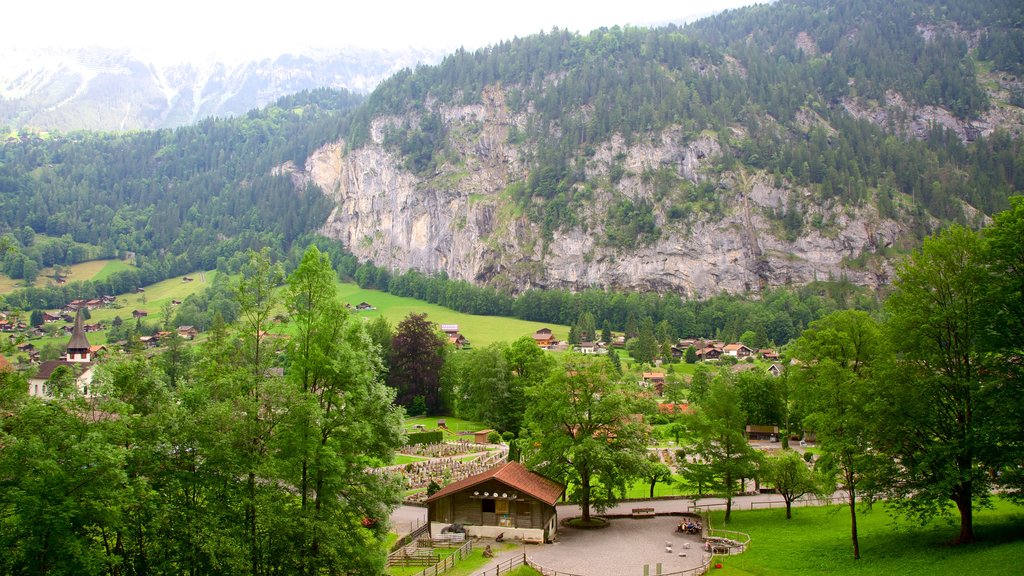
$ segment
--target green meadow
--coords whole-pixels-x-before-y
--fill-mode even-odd
[[[61,268],[67,273],[66,280],[70,282],[96,280],[102,280],[108,278],[112,273],[133,269],[131,265],[119,259],[105,259],[88,261]],[[0,295],[7,294],[25,287],[24,280],[14,280],[3,274],[0,274]],[[40,271],[32,286],[42,288],[54,284],[53,274],[55,269],[51,266]]]
[[[145,287],[144,292],[119,295],[113,306],[97,309],[90,312],[90,319],[85,323],[102,323],[108,325],[117,315],[125,322],[134,321],[132,314],[135,309],[147,312],[144,322],[148,324],[163,324],[162,310],[165,303],[169,303],[173,300],[182,301],[190,295],[204,290],[214,278],[216,271],[190,273],[186,276],[193,278],[193,282],[185,282],[182,276],[171,278]],[[63,332],[56,337],[46,337],[31,341],[38,347],[51,343],[66,344],[68,337]],[[94,270],[96,274],[108,274],[119,269],[120,261],[106,261],[105,266],[96,266]],[[107,331],[88,333],[87,337],[92,344],[107,344]],[[61,327],[67,323],[58,323]]]
[[[426,313],[428,320],[438,324],[457,324],[461,332],[469,341],[473,347],[483,347],[495,342],[511,342],[523,336],[529,336],[541,328],[546,327],[552,330],[556,339],[563,340],[568,338],[569,326],[528,321],[505,317],[483,316],[463,313],[416,299],[396,296],[380,291],[363,289],[354,284],[345,283],[339,285],[339,296],[344,303],[350,304],[354,307],[364,301],[377,309],[352,313],[358,317],[371,318],[382,316],[390,322],[393,328],[408,315],[414,313]]]
[[[744,532],[751,536],[751,546],[743,554],[716,559],[724,568],[712,572],[721,576],[771,576],[825,574],[836,576],[890,574],[931,576],[935,574],[975,574],[998,575],[1022,574],[1020,562],[1024,555],[1024,508],[997,498],[994,509],[975,510],[974,517],[977,542],[969,545],[951,545],[950,541],[957,536],[959,527],[950,521],[941,521],[925,525],[890,515],[884,505],[876,505],[872,511],[857,515],[861,558],[853,560],[848,507],[842,506],[793,508],[793,520],[786,521],[784,508],[748,511],[733,511],[732,523],[724,525],[722,511],[712,513],[713,527]]]

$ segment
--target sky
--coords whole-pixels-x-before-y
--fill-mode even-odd
[[[477,0],[264,0],[178,0],[158,2],[143,0],[41,0],[6,2],[0,33],[0,48],[30,51],[38,47],[134,47],[161,59],[189,59],[214,55],[228,59],[262,57],[309,48],[391,48],[408,47],[449,50],[459,47],[474,49],[558,27],[585,33],[602,26],[641,25],[681,22],[726,9],[756,3],[752,0],[620,0],[614,1],[514,0],[496,3]]]

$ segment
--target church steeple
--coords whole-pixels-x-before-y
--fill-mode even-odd
[[[80,307],[76,313],[75,323],[72,332],[71,338],[67,345],[66,356],[66,360],[70,362],[91,362],[91,346],[84,332],[82,311]]]

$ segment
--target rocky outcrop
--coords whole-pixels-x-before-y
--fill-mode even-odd
[[[974,141],[981,136],[989,137],[997,128],[1020,135],[1024,126],[1024,110],[1010,106],[993,106],[979,118],[967,120],[958,118],[949,110],[936,106],[911,106],[897,91],[889,90],[886,95],[884,103],[846,97],[841,100],[841,105],[848,113],[857,118],[864,119],[890,130],[906,133],[917,139],[926,139],[931,130],[932,126],[939,125],[958,135],[962,142]],[[990,94],[997,101],[1006,96],[990,89]]]
[[[311,156],[304,167],[287,166],[297,187],[315,183],[337,203],[321,232],[342,241],[356,256],[392,270],[445,271],[449,277],[520,291],[532,287],[579,289],[591,286],[675,293],[698,298],[721,292],[756,292],[775,286],[804,284],[815,280],[845,277],[858,284],[875,287],[887,284],[893,273],[885,258],[862,258],[899,242],[910,233],[896,221],[882,219],[871,205],[855,208],[815,203],[807,191],[774,186],[768,177],[756,174],[715,175],[719,211],[696,210],[682,221],[668,217],[668,200],[656,198],[657,190],[646,176],[652,170],[668,170],[676,179],[704,185],[710,177],[704,167],[721,152],[714,134],[688,138],[679,130],[667,130],[649,139],[636,139],[630,145],[616,137],[595,151],[585,167],[588,182],[598,182],[579,215],[580,225],[544,236],[539,226],[520,214],[504,192],[527,175],[520,159],[524,151],[508,143],[508,127],[525,122],[507,110],[501,91],[490,90],[481,104],[441,109],[450,138],[461,154],[457,164],[443,164],[431,178],[420,178],[404,169],[400,160],[381,145],[385,128],[398,120],[379,117],[370,132],[376,143],[346,153],[344,141],[327,145]],[[633,246],[610,246],[604,241],[607,207],[619,197],[651,203],[661,235],[649,243]],[[804,211],[804,233],[788,240],[779,219],[787,208]],[[613,186],[607,176],[616,164],[622,176]]]

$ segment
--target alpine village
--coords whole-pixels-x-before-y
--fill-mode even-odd
[[[718,12],[686,23],[545,30],[395,69],[364,90],[306,84],[235,113],[184,116],[185,91],[154,104],[153,68],[107,53],[88,78],[68,76],[44,89],[0,89],[0,575],[696,576],[703,575],[1020,574],[1024,537],[1024,4],[1017,0],[777,0]],[[231,88],[237,98],[292,84],[278,76],[307,77],[297,57]]]

